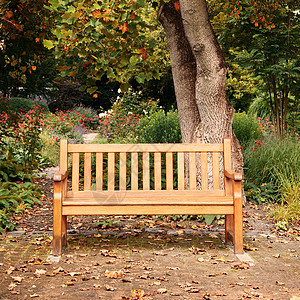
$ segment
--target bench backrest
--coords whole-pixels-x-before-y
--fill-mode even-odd
[[[214,144],[69,144],[66,139],[61,139],[60,152],[60,171],[64,171],[70,169],[69,176],[72,180],[71,190],[75,192],[82,190],[163,190],[219,190],[224,189],[224,177],[223,173],[224,167],[229,170],[231,169],[231,139],[225,138],[222,143]]]

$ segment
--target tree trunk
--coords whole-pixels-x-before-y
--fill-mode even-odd
[[[176,10],[173,2],[169,2],[163,5],[159,14],[159,19],[165,30],[168,42],[180,122],[183,142],[221,143],[224,137],[232,137],[233,163],[233,169],[238,172],[242,172],[243,163],[240,145],[232,130],[232,124],[234,109],[226,97],[226,78],[227,68],[220,48],[209,21],[207,8],[205,0],[180,0],[180,10]]]

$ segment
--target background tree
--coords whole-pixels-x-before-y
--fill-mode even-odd
[[[48,2],[35,0],[34,1],[20,0],[0,1],[0,62],[1,66],[0,73],[0,90],[5,94],[13,96],[24,96],[32,94],[40,94],[44,92],[56,75],[56,68],[53,54],[43,46],[42,40],[48,37],[52,24],[52,20],[50,17],[50,12],[43,7]]]
[[[256,1],[252,0],[230,1],[216,1],[212,0],[211,3],[215,10],[215,14],[213,23],[220,42],[223,47],[223,51],[227,60],[232,65],[242,69],[248,71],[249,76],[249,86],[254,80],[262,82],[260,87],[261,95],[268,101],[273,120],[276,124],[276,130],[278,135],[282,135],[287,125],[287,118],[290,112],[297,110],[298,103],[297,98],[299,94],[299,86],[297,82],[299,79],[299,53],[298,49],[299,41],[299,5],[298,1],[283,0],[281,1]],[[223,10],[219,7],[222,6]]]

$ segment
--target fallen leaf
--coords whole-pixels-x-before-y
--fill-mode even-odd
[[[109,278],[113,278],[115,279],[122,276],[124,274],[122,270],[116,271],[110,271],[106,270],[104,276],[105,274],[105,277]]]
[[[249,265],[250,267],[249,263],[240,263],[242,264],[237,264],[233,266],[232,265],[232,269],[237,269],[235,270],[244,269],[249,269]]]
[[[163,294],[167,292],[167,289],[165,288],[161,288],[157,290],[158,295],[159,294]]]
[[[279,254],[274,254],[273,257],[278,258],[280,258],[280,254],[278,253]]]
[[[8,290],[11,291],[16,287],[16,284],[13,282],[12,281],[8,287]]]
[[[39,297],[39,295],[35,293],[35,294],[30,295],[30,298],[34,298]]]
[[[23,277],[17,276],[14,277],[12,276],[13,281],[16,282],[21,283],[23,279]]]
[[[60,272],[64,272],[64,269],[61,267],[59,267],[53,271],[52,274],[56,275],[60,273]]]
[[[276,285],[282,286],[286,284],[282,282],[276,281]]]
[[[8,274],[11,274],[15,269],[16,271],[16,268],[12,266],[10,266],[9,269],[6,270],[7,275]]]
[[[36,269],[35,274],[40,275],[42,275],[46,273],[48,271],[41,269]]]
[[[115,288],[109,285],[105,285],[106,292],[107,291],[114,291],[115,289]]]

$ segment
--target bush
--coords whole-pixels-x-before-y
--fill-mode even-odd
[[[258,139],[262,139],[263,138],[263,134],[261,129],[260,128],[259,124],[252,115],[244,113],[235,113],[232,126],[233,126],[233,130],[240,143],[244,150],[246,148],[256,140]]]
[[[88,129],[94,130],[97,129],[98,125],[98,116],[96,110],[95,110],[92,108],[88,107],[78,106],[79,107],[75,107],[71,113],[70,111],[70,115],[74,114],[78,115],[78,113],[81,117],[83,121],[85,127]]]
[[[300,146],[299,141],[291,138],[280,139],[273,137],[268,139],[264,139],[264,143],[256,141],[254,147],[248,147],[244,155],[244,166],[246,179],[258,186],[260,186],[265,183],[271,183],[276,187],[280,188],[283,177],[288,181],[291,177],[291,176],[299,173],[300,157]],[[300,181],[300,178],[296,179]]]
[[[49,109],[47,105],[40,102],[25,98],[21,98],[15,97],[17,98],[12,98],[10,99],[6,98],[2,98],[2,101],[0,101],[0,111],[6,111],[7,107],[9,107],[9,108],[12,112],[19,113],[20,111],[26,113],[31,110],[34,106],[40,107],[41,109],[45,111],[49,111]]]
[[[21,183],[4,182],[0,182],[0,233],[3,233],[4,230],[7,231],[13,230],[15,227],[12,222],[11,219],[14,214],[22,213],[25,209],[31,207],[35,202],[40,203],[41,193],[40,189],[37,185],[30,182]]]
[[[157,111],[152,113],[151,113],[149,117],[144,119],[140,119],[140,130],[138,138],[138,141],[144,143],[181,143],[181,135],[178,115],[177,111],[170,111],[166,113],[161,109]]]
[[[281,204],[276,204],[272,209],[271,207],[270,216],[276,220],[279,228],[281,227],[280,224],[290,223],[294,223],[299,222],[300,218],[300,171],[295,175],[292,173],[288,179],[280,174],[277,174],[281,184],[280,188],[281,192]]]

